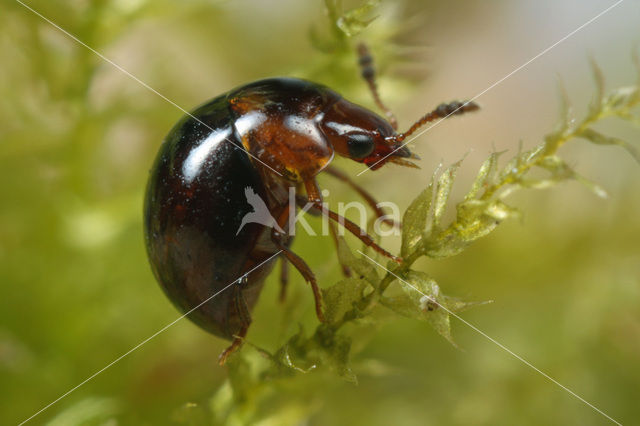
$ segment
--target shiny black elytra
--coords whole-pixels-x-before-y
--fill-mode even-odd
[[[321,296],[313,273],[304,261],[289,249],[292,239],[287,233],[290,212],[288,195],[289,188],[306,189],[306,197],[298,202],[310,202],[318,212],[339,223],[373,249],[395,261],[402,261],[382,249],[358,226],[324,207],[316,179],[319,172],[327,172],[354,188],[373,209],[377,217],[385,216],[371,195],[329,164],[335,153],[376,169],[389,162],[413,167],[407,158],[415,157],[401,144],[406,137],[428,121],[477,109],[474,103],[455,102],[442,105],[424,116],[405,133],[396,133],[395,118],[381,102],[376,89],[371,57],[362,45],[359,50],[363,76],[371,88],[375,101],[387,113],[388,121],[368,110],[346,100],[327,87],[300,79],[278,78],[262,80],[239,87],[204,104],[178,122],[164,140],[151,171],[145,198],[144,221],[146,246],[154,275],[171,301],[196,324],[215,335],[233,341],[219,357],[220,365],[241,345],[251,321],[250,313],[257,300],[265,279],[275,264],[276,253],[282,260],[282,296],[287,280],[287,263],[291,263],[312,286],[318,318],[323,321]],[[255,223],[248,223],[241,227],[243,217],[253,211],[244,194],[247,187],[260,197],[283,232]]]

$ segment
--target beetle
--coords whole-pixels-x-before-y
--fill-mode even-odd
[[[282,258],[282,298],[287,280],[289,262],[297,269],[313,290],[317,317],[323,322],[321,294],[315,276],[305,261],[290,249],[292,238],[288,231],[290,188],[306,190],[306,199],[299,197],[298,202],[308,202],[316,212],[343,226],[375,251],[397,262],[402,260],[387,252],[359,227],[325,207],[316,179],[319,173],[325,172],[336,177],[352,187],[369,203],[378,217],[384,216],[373,197],[345,174],[329,165],[336,154],[377,169],[389,162],[416,167],[407,159],[416,158],[402,142],[426,122],[478,109],[474,102],[455,102],[443,104],[417,121],[407,132],[398,133],[395,117],[381,101],[377,90],[372,58],[365,45],[359,45],[358,50],[362,76],[368,84],[376,103],[386,114],[387,119],[347,100],[329,88],[312,82],[293,78],[269,78],[238,87],[207,102],[182,118],[169,132],[161,146],[151,170],[144,202],[144,227],[147,252],[154,275],[169,299],[196,324],[212,334],[233,341],[220,356],[219,363],[224,364],[228,356],[241,346],[251,321],[251,314],[266,277],[274,266],[277,257]],[[259,223],[243,223],[243,218],[254,210],[248,203],[249,193],[259,196],[276,223],[270,226]],[[335,223],[331,227],[335,238]]]

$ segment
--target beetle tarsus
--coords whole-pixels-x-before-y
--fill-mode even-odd
[[[249,326],[243,326],[237,335],[233,335],[233,340],[230,346],[228,347],[219,355],[218,360],[219,365],[222,366],[225,364],[229,356],[235,352],[241,347],[244,342],[245,337]]]

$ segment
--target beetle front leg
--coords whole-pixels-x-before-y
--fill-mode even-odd
[[[402,263],[402,259],[388,252],[378,245],[373,238],[357,225],[348,219],[326,208],[322,203],[321,194],[315,179],[311,179],[305,182],[305,187],[307,192],[308,200],[311,204],[313,208],[319,211],[330,219],[338,223],[363,242],[367,247],[371,247],[373,250],[386,257],[398,263]]]

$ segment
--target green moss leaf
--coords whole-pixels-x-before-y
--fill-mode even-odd
[[[494,302],[492,300],[482,301],[465,301],[458,298],[448,296],[444,295],[446,296],[442,296],[445,303],[447,307],[450,311],[454,313],[458,313],[463,312],[469,309],[474,307],[489,304]]]
[[[383,298],[382,304],[400,315],[424,321],[430,324],[436,331],[450,342],[455,345],[451,335],[449,314],[447,311],[446,300],[441,294],[438,284],[430,277],[426,273],[411,271],[407,274],[406,279],[397,280],[404,293],[401,295],[393,297]]]
[[[348,382],[357,384],[357,377],[353,371],[350,362],[351,339],[342,335],[336,335],[333,340],[331,346],[324,352],[326,364],[342,378]]]
[[[576,172],[565,162],[559,156],[547,156],[539,164],[539,166],[551,172],[551,177],[547,180],[542,179],[537,182],[533,181],[528,187],[535,188],[545,188],[556,184],[564,180],[573,179],[581,183],[596,195],[602,198],[607,198],[607,193],[602,187],[580,175]]]
[[[591,102],[589,106],[588,114],[588,118],[596,119],[602,112],[604,104],[604,77],[600,68],[595,61],[596,60],[591,59],[590,62],[595,83],[596,89],[594,97]]]
[[[505,151],[501,152],[493,152],[483,163],[474,181],[470,190],[465,196],[465,200],[469,200],[473,199],[484,189],[489,185],[494,182],[498,164],[498,159]]]
[[[352,37],[357,35],[376,19],[376,17],[371,17],[372,12],[377,8],[380,2],[379,0],[369,0],[361,6],[348,11],[337,19],[336,24],[344,33],[348,37]]]
[[[640,90],[636,87],[633,86],[629,87],[624,87],[617,89],[613,91],[608,95],[604,101],[605,108],[609,111],[614,111],[620,108],[624,108],[631,107],[639,102],[640,94]]]
[[[441,258],[450,257],[458,254],[474,241],[489,234],[505,219],[521,217],[519,211],[500,200],[471,200],[462,202],[457,205],[457,219],[450,226],[437,235],[431,238],[426,245],[426,255],[433,258]]]
[[[338,246],[338,257],[342,265],[344,265],[350,268],[353,274],[364,279],[374,286],[375,286],[381,281],[375,265],[373,265],[370,261],[354,256],[343,237],[341,236],[337,236]]]
[[[457,172],[463,160],[460,160],[450,166],[442,173],[438,179],[434,199],[432,228],[437,228],[442,220]]]
[[[606,136],[590,128],[588,128],[583,131],[579,133],[579,136],[586,139],[595,144],[600,145],[614,145],[619,146],[627,150],[633,157],[636,161],[640,163],[640,151],[636,147],[621,139],[614,137]]]
[[[398,281],[403,291],[403,295],[392,297],[385,297],[382,301],[383,305],[401,315],[427,322],[443,337],[456,347],[456,345],[451,334],[450,316],[476,306],[491,303],[491,301],[467,302],[443,295],[436,281],[426,274],[421,272],[409,271],[405,279]]]
[[[562,79],[558,76],[558,89],[560,106],[559,104],[560,117],[553,131],[546,136],[546,140],[551,141],[559,141],[565,133],[569,130],[573,120],[571,103]]]
[[[362,299],[365,289],[370,287],[368,282],[364,279],[352,278],[347,278],[326,289],[322,289],[324,310],[325,318],[328,324],[336,324],[342,321],[346,313],[358,308],[354,305]]]
[[[304,373],[308,373],[316,368],[316,364],[311,364],[307,366],[298,365],[294,360],[290,350],[290,345],[286,344],[280,349],[276,355],[276,358],[279,364],[280,365],[292,370],[296,372]]]
[[[432,179],[428,186],[414,199],[405,212],[402,221],[402,236],[401,255],[406,258],[415,251],[422,239],[422,237],[427,225],[427,221],[431,210],[431,205],[433,197],[434,179]]]

